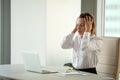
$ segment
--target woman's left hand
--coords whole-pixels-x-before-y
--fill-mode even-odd
[[[85,24],[85,32],[91,32],[93,21],[93,20],[90,16],[86,16],[86,18],[84,18]]]

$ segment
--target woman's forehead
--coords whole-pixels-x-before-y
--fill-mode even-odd
[[[84,21],[85,23],[84,18],[78,18],[77,21],[77,23],[81,24],[79,23],[84,23]]]

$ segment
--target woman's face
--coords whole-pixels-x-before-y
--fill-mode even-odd
[[[78,33],[82,36],[85,31],[85,22],[83,18],[78,18],[76,23],[77,25],[77,29]]]

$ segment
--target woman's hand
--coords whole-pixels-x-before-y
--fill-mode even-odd
[[[79,18],[77,18],[75,27],[72,32],[72,33],[76,33],[78,24],[77,25],[78,21]]]
[[[76,25],[72,32],[72,33],[76,33],[77,29],[77,25]]]
[[[90,32],[91,33],[92,26],[93,22],[93,20],[90,16],[86,16],[86,18],[84,18],[85,24],[85,32]]]

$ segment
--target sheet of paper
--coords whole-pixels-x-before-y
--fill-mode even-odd
[[[66,73],[67,72],[63,73],[58,73],[56,74],[60,76],[73,75],[89,75],[87,73],[81,72],[72,72]]]

